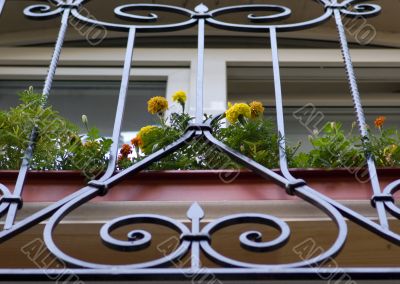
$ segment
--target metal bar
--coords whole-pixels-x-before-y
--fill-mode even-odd
[[[66,8],[63,13],[61,21],[61,24],[54,51],[49,68],[43,89],[42,95],[44,95],[43,106],[47,103],[47,99],[50,93],[51,88],[58,64],[67,29],[68,27],[68,21],[71,9],[70,8]],[[20,168],[13,195],[18,196],[22,196],[23,189],[25,182],[31,159],[33,155],[34,148],[37,136],[38,129],[34,127],[29,138],[29,145],[26,151]],[[9,229],[13,226],[18,208],[18,204],[12,203],[9,208],[4,227],[5,231]]]
[[[354,70],[343,23],[342,21],[341,14],[339,9],[334,9],[334,15],[340,41],[341,49],[351,93],[355,109],[360,132],[363,138],[363,142],[368,141],[369,137],[363,109]],[[374,195],[378,195],[382,193],[377,172],[375,163],[373,157],[365,149],[371,183]],[[378,201],[376,204],[376,208],[381,226],[386,229],[389,229],[389,226],[385,209],[384,202]]]
[[[186,132],[181,138],[169,145],[159,150],[151,155],[136,163],[130,167],[116,174],[105,181],[97,182],[93,181],[88,184],[97,185],[103,187],[110,188],[128,177],[128,175],[136,173],[146,168],[153,163],[168,155],[172,153],[176,150],[182,147],[186,143],[192,139],[196,132],[191,130]]]
[[[41,222],[45,220],[58,210],[61,207],[73,199],[78,197],[83,194],[85,194],[88,190],[92,190],[94,188],[85,187],[53,204],[52,204],[45,208],[35,213],[21,221],[15,224],[8,230],[4,230],[0,232],[0,244],[16,235],[25,231]]]
[[[205,42],[204,44],[205,38],[205,19],[201,17],[198,21],[198,48],[197,71],[197,75],[196,98],[196,117],[195,121],[198,125],[203,122],[204,110],[204,105],[203,107],[204,101],[204,48]]]
[[[334,11],[345,65],[359,125],[363,139],[369,139],[362,106],[339,7],[336,7],[337,0],[329,0],[335,7],[327,7],[323,16],[311,21],[285,26],[274,25],[264,26],[246,26],[221,22],[213,19],[213,12],[207,13],[208,8],[203,5],[196,7],[197,14],[170,6],[152,5],[119,6],[119,16],[138,18],[148,21],[158,18],[151,14],[147,17],[125,14],[124,8],[152,8],[167,11],[172,11],[191,16],[191,20],[180,24],[165,26],[113,26],[129,30],[123,71],[113,130],[113,144],[110,151],[110,160],[105,174],[98,180],[91,182],[88,186],[53,204],[14,225],[18,204],[11,204],[4,228],[9,228],[0,233],[0,243],[20,233],[53,215],[46,227],[44,233],[45,242],[52,253],[62,260],[77,267],[88,267],[97,269],[72,269],[67,271],[30,269],[0,269],[1,280],[46,280],[51,275],[78,275],[84,279],[97,280],[115,279],[128,280],[188,280],[187,275],[215,275],[221,279],[265,280],[272,279],[319,279],[323,275],[330,276],[334,275],[332,279],[341,279],[341,273],[329,268],[312,267],[338,254],[343,246],[347,236],[346,217],[369,230],[396,244],[400,244],[400,235],[388,230],[388,223],[383,201],[377,201],[377,210],[379,215],[380,225],[353,211],[326,196],[319,193],[291,175],[287,163],[282,91],[277,38],[277,31],[310,27],[327,19]],[[207,255],[200,229],[200,220],[205,214],[195,210],[187,215],[192,222],[191,237],[191,268],[140,269],[115,266],[111,269],[72,258],[61,251],[53,240],[52,232],[65,216],[77,207],[102,194],[106,194],[108,189],[135,173],[147,168],[151,164],[172,153],[195,137],[202,137],[235,160],[243,164],[265,178],[271,179],[277,184],[285,188],[289,194],[293,194],[308,202],[326,213],[338,227],[338,236],[330,248],[322,254],[306,262],[271,267],[244,269],[236,267],[252,267],[253,264],[243,263],[229,267],[230,262],[224,262],[223,256],[209,257],[210,260],[227,264],[227,268],[218,268],[202,269],[200,261],[200,246]],[[270,32],[279,143],[280,165],[283,176],[276,173],[235,151],[213,137],[210,128],[203,125],[204,107],[204,67],[205,21],[220,28],[251,31],[260,30]],[[195,126],[187,130],[178,140],[138,162],[129,168],[114,175],[118,151],[118,145],[124,113],[134,49],[136,32],[166,30],[188,27],[198,22],[198,46]],[[58,10],[57,14],[63,11],[62,21],[55,49],[42,93],[47,101],[59,59],[63,42],[68,25],[67,21],[72,8],[74,16],[89,22],[85,17],[78,17],[79,12],[71,6],[72,0],[67,0],[67,4]],[[400,279],[400,268],[370,268],[364,269],[350,268],[341,270],[357,279],[373,278],[378,279]],[[13,195],[21,196],[29,165],[34,149],[37,133],[36,127],[32,132]],[[366,152],[374,195],[382,193],[380,187],[373,158]],[[240,6],[214,10],[215,16],[219,13],[238,10],[246,11],[250,6]],[[256,16],[248,15],[250,19],[267,20],[274,16]],[[316,0],[327,6],[328,0]],[[5,1],[0,0],[0,14]],[[279,11],[288,9],[279,6]],[[205,237],[210,240],[208,232]],[[184,252],[189,249],[189,243]],[[302,266],[310,268],[295,268]]]
[[[201,267],[200,252],[200,243],[197,241],[191,243],[191,268],[194,270],[196,270],[200,268]],[[200,233],[200,218],[201,217],[197,216],[192,219],[192,234],[195,235]]]
[[[268,180],[271,180],[281,187],[286,187],[288,183],[287,179],[260,164],[257,163],[248,157],[232,149],[220,141],[215,138],[209,131],[205,131],[204,136],[211,144],[216,146],[219,150],[227,154],[229,157],[250,169],[261,176]]]
[[[380,267],[368,268],[351,267],[341,268],[331,268],[317,267],[315,268],[284,269],[278,271],[273,269],[220,268],[212,268],[195,270],[186,268],[160,269],[120,269],[117,273],[115,269],[77,269],[73,268],[65,269],[4,269],[0,270],[0,276],[3,281],[16,281],[20,280],[54,282],[54,279],[59,279],[61,276],[72,280],[68,276],[79,277],[80,280],[87,281],[124,281],[141,282],[146,280],[155,281],[182,281],[189,282],[195,278],[210,276],[212,279],[221,281],[230,280],[285,280],[289,281],[298,280],[319,280],[323,279],[336,280],[345,280],[344,276],[351,277],[352,280],[400,280],[400,269],[392,267],[386,268],[378,268]]]
[[[339,203],[313,189],[307,186],[308,187],[297,189],[295,190],[295,194],[301,197],[303,195],[304,191],[308,191],[311,195],[324,200],[336,208],[342,215],[355,223],[387,240],[395,244],[400,245],[400,235],[396,233],[386,229],[381,226],[368,218],[363,216],[355,211]]]
[[[46,102],[50,93],[57,67],[58,67],[59,60],[61,53],[62,48],[67,30],[68,26],[68,21],[71,10],[70,8],[66,8],[63,13],[61,21],[61,25],[57,39],[54,51],[45,82],[42,94],[45,96]]]
[[[114,172],[116,167],[116,163],[118,155],[118,148],[120,135],[123,119],[129,83],[134,48],[135,44],[136,30],[135,28],[130,28],[128,38],[123,71],[120,89],[118,102],[114,124],[113,133],[112,137],[113,141],[110,152],[110,157],[107,169],[104,175],[100,178],[100,182],[106,180],[112,176]]]
[[[2,11],[5,5],[5,0],[0,0],[0,16],[2,13]]]
[[[281,79],[279,61],[279,57],[277,41],[277,36],[276,29],[273,27],[269,29],[270,33],[270,37],[272,57],[273,70],[274,82],[275,95],[276,113],[277,124],[279,139],[279,144],[280,166],[282,173],[286,178],[294,180],[288,169],[287,159],[286,154],[286,140],[284,119],[283,102],[282,96]]]

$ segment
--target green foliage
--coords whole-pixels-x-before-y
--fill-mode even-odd
[[[239,115],[238,119],[227,125],[224,121],[225,115],[215,120],[212,125],[213,135],[228,146],[268,168],[279,168],[280,154],[279,145],[286,145],[284,151],[290,168],[358,168],[366,166],[366,155],[372,155],[375,159],[378,166],[383,167],[400,166],[400,135],[396,130],[390,129],[383,130],[382,126],[386,118],[380,117],[375,123],[379,133],[370,131],[370,139],[364,142],[359,135],[353,134],[353,128],[348,134],[344,131],[341,124],[337,122],[329,122],[321,130],[314,133],[309,138],[313,148],[309,153],[299,152],[300,142],[293,146],[288,146],[277,133],[274,121],[265,118],[262,114],[263,110],[259,110],[260,115],[251,117]],[[222,153],[214,146],[207,145],[206,141],[200,139],[192,142],[153,165],[150,169],[165,170],[178,169],[182,170],[209,169],[237,169],[242,167],[234,162],[226,155]],[[151,154],[167,146],[181,137],[192,119],[188,114],[183,112],[181,113],[172,113],[167,121],[161,118],[161,124],[148,134],[142,137],[143,145],[135,145],[134,149],[136,154],[134,158],[123,157],[119,164],[121,170],[145,158]],[[253,105],[262,105],[257,102],[253,102]],[[206,115],[206,120],[211,117]]]
[[[240,119],[235,123],[225,127],[222,118],[216,120],[212,126],[214,136],[233,149],[251,158],[267,167],[273,168],[277,168],[279,164],[279,143],[280,139],[272,121],[262,118],[244,118]],[[185,146],[152,165],[151,169],[177,170],[216,169],[237,169],[242,167],[230,159],[226,154],[222,153],[213,145],[209,145],[202,139],[192,141]],[[143,145],[138,146],[134,146],[136,157],[131,158],[132,164],[126,161],[131,159],[121,155],[120,157],[119,168],[123,169],[141,160],[151,154],[159,150],[164,148],[181,137],[192,119],[186,112],[171,114],[168,121],[162,120],[159,127],[154,127],[152,131],[148,132],[144,135],[139,134],[137,138],[141,139]],[[288,147],[285,152],[291,161],[298,147]],[[148,125],[145,129],[149,129]]]
[[[19,94],[21,104],[6,111],[0,111],[0,169],[10,170],[14,170],[20,167],[31,137],[32,129],[37,129],[37,138],[32,158],[30,162],[31,169],[36,170],[59,170],[68,169],[81,170],[86,175],[93,177],[92,173],[97,172],[102,169],[107,161],[106,155],[111,145],[111,140],[100,137],[98,131],[94,127],[89,131],[87,137],[87,142],[83,144],[79,135],[79,128],[61,116],[50,106],[44,107],[45,103],[45,99],[43,95],[34,93],[32,88],[31,88]]]
[[[87,178],[92,179],[104,172],[108,163],[108,153],[113,141],[101,136],[97,128],[88,126],[87,116],[82,117],[87,134],[79,136],[79,128],[61,116],[50,106],[45,106],[45,98],[40,94],[35,94],[31,88],[20,94],[21,104],[6,111],[0,111],[0,170],[14,170],[20,167],[32,134],[32,129],[37,129],[37,141],[30,164],[32,170],[81,170]],[[355,168],[364,167],[366,163],[365,155],[372,155],[378,167],[393,167],[400,166],[400,135],[396,129],[383,129],[385,118],[380,116],[375,123],[376,130],[369,129],[369,139],[363,139],[358,135],[344,132],[341,124],[336,122],[327,123],[320,131],[316,132],[309,138],[313,148],[309,153],[297,153],[301,143],[294,146],[286,146],[285,152],[290,168]],[[280,145],[286,144],[277,133],[274,121],[264,118],[261,111],[259,116],[251,117],[238,116],[237,121],[227,125],[223,116],[213,122],[212,129],[215,137],[233,149],[269,168],[279,168]],[[165,120],[162,114],[158,117],[160,126],[149,126],[142,129],[132,146],[124,145],[118,160],[118,169],[124,169],[173,143],[183,135],[193,118],[183,111],[179,113],[173,113]],[[149,169],[158,170],[237,169],[242,167],[202,138],[196,139],[152,165]]]
[[[209,146],[204,140],[200,139],[193,141],[179,150],[169,155],[153,165],[150,169],[157,170],[205,170],[222,169],[237,168],[237,165],[230,160],[227,156],[219,152],[214,148]]]
[[[153,164],[150,168],[152,170],[189,170],[237,168],[237,165],[230,160],[227,156],[219,152],[213,147],[209,147],[203,139],[194,140],[161,160]],[[119,168],[123,169],[141,160],[147,156],[159,150],[164,148],[180,138],[189,125],[189,122],[193,119],[187,113],[172,113],[168,125],[164,120],[159,127],[155,128],[141,137],[143,144],[140,150],[136,147],[135,151],[137,156],[132,158],[131,160],[126,158],[120,159]]]
[[[67,164],[62,169],[78,169],[82,171],[84,175],[90,179],[93,179],[97,177],[106,170],[108,162],[108,153],[110,148],[112,144],[112,139],[101,137],[97,128],[91,128],[87,135],[84,143],[83,144],[79,138],[78,143],[75,143],[68,149],[71,154]]]
[[[365,165],[365,161],[364,154],[360,138],[358,136],[352,135],[352,131],[347,134],[344,132],[340,123],[330,122],[325,125],[320,131],[313,134],[309,139],[313,147],[313,148],[308,154],[308,162],[304,161],[306,156],[302,155],[295,160],[299,160],[299,164],[306,164],[310,167],[315,168],[350,168],[361,167]]]
[[[143,142],[144,146],[142,148],[143,153],[147,155],[148,155],[157,151],[172,143],[180,137],[181,132],[177,130],[173,127],[169,127],[165,126],[161,128],[158,127],[144,136],[143,137]]]
[[[378,126],[376,131],[369,129],[369,139],[364,139],[359,135],[353,134],[353,128],[349,133],[345,133],[340,123],[334,122],[329,122],[318,132],[316,132],[309,138],[313,148],[309,153],[300,153],[295,156],[293,160],[292,167],[303,168],[359,168],[366,167],[366,154],[373,157],[378,167],[393,167],[400,166],[400,136],[397,130],[393,129],[384,129]]]
[[[20,93],[20,99],[22,103],[16,107],[0,113],[0,147],[1,151],[0,158],[0,167],[3,169],[18,169],[21,164],[21,160],[28,145],[32,130],[35,126],[38,130],[37,142],[31,164],[32,168],[40,170],[59,169],[62,161],[70,144],[70,137],[77,131],[76,127],[66,120],[61,118],[57,112],[50,107],[42,107],[43,101],[43,96],[39,94],[35,94],[32,89]]]
[[[227,145],[235,150],[236,150],[249,157],[259,163],[269,168],[277,168],[279,164],[279,143],[282,138],[279,137],[272,121],[262,118],[258,119],[245,119],[234,124],[232,124],[225,128],[217,129],[216,136]],[[288,152],[292,153],[295,152],[295,148],[287,148]]]
[[[396,167],[400,166],[400,135],[396,129],[386,129],[378,128],[377,132],[373,132],[369,130],[370,137],[369,141],[366,141],[366,148],[369,153],[373,156],[378,167]]]

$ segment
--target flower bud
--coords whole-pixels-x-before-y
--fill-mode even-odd
[[[88,123],[88,119],[86,115],[82,115],[82,120],[83,124],[87,125]]]

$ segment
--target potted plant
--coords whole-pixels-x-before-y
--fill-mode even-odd
[[[41,107],[42,96],[29,89],[21,94],[21,104],[15,108],[0,113],[0,176],[2,183],[11,187],[15,181],[24,151],[29,142],[27,138],[30,131],[35,124],[40,130],[37,144],[31,164],[32,171],[29,176],[24,195],[25,201],[55,201],[84,186],[87,180],[95,178],[103,172],[108,162],[108,151],[111,145],[111,140],[101,136],[96,128],[89,128],[87,117],[83,115],[82,120],[87,131],[86,135],[79,135],[79,128],[66,120],[50,107]],[[135,178],[118,185],[118,190],[112,191],[101,200],[235,200],[258,199],[291,199],[282,189],[250,172],[201,140],[196,140],[158,162],[154,163],[147,171],[141,173]],[[371,192],[365,168],[365,151],[369,151],[375,158],[379,169],[382,187],[399,177],[397,168],[400,163],[400,137],[396,130],[384,129],[385,117],[378,117],[375,122],[376,131],[370,130],[370,140],[366,143],[361,143],[361,138],[353,133],[345,133],[340,123],[332,122],[325,125],[322,130],[313,134],[309,139],[314,148],[309,153],[299,152],[299,142],[294,146],[287,146],[285,151],[292,174],[305,180],[316,189],[335,198],[347,198],[369,199]],[[260,102],[230,104],[224,115],[216,118],[212,124],[213,135],[230,147],[271,169],[279,169],[279,140],[284,138],[278,136],[274,122],[264,117],[265,109]],[[186,92],[177,91],[172,100],[180,106],[180,110],[167,115],[168,101],[162,97],[152,98],[148,103],[148,111],[156,117],[156,124],[143,127],[136,137],[132,137],[131,144],[125,144],[120,148],[117,169],[123,170],[176,140],[183,134],[192,118],[185,110]]]
[[[37,188],[41,184],[46,185],[53,178],[62,182],[66,182],[73,177],[82,185],[88,179],[96,178],[107,166],[108,158],[107,154],[112,143],[111,139],[100,136],[97,128],[93,127],[89,128],[87,116],[83,115],[82,120],[87,131],[87,134],[79,134],[80,128],[63,117],[50,106],[44,107],[44,99],[43,95],[35,93],[32,87],[18,94],[21,102],[18,106],[0,112],[0,174],[1,182],[10,188],[14,187],[16,177],[29,142],[30,133],[35,126],[38,130],[37,139],[30,164],[32,183],[28,183],[28,189],[33,183]]]

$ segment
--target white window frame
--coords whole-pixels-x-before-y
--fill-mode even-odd
[[[134,79],[147,80],[167,80],[166,96],[169,100],[174,92],[181,89],[189,93],[188,109],[193,115],[195,107],[195,100],[197,60],[197,49],[161,48],[135,48],[132,74]],[[204,95],[204,111],[209,114],[217,114],[223,112],[226,108],[228,95],[227,84],[227,66],[271,66],[271,50],[266,49],[205,49]],[[62,52],[56,79],[60,80],[83,79],[114,79],[118,81],[121,77],[125,48],[73,48],[65,47]],[[12,48],[0,47],[0,79],[44,79],[51,56],[53,48],[31,47],[18,47]],[[282,67],[316,67],[320,68],[343,67],[342,59],[339,49],[280,49],[280,62]],[[353,49],[352,54],[354,65],[360,67],[374,67],[378,68],[391,67],[400,68],[400,50],[392,49]],[[377,74],[370,74],[370,79],[374,80]],[[397,99],[396,102],[386,102],[387,104],[398,103]]]

